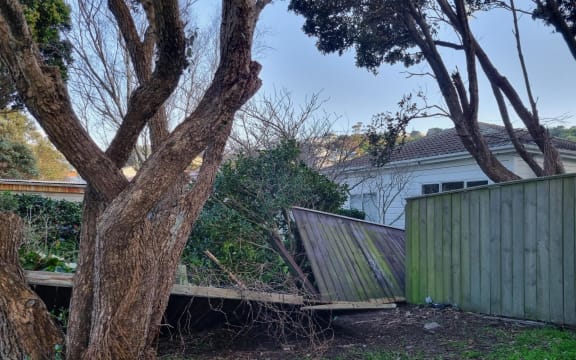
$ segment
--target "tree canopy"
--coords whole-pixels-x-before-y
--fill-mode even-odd
[[[5,178],[26,179],[57,180],[64,180],[67,174],[70,169],[69,165],[61,153],[57,151],[51,143],[37,129],[33,121],[21,112],[17,110],[6,110],[1,112],[0,117],[0,140],[3,144],[3,148],[6,152],[3,155],[3,160],[5,165],[4,170],[0,176]]]
[[[575,60],[576,60],[576,3],[572,0],[533,0],[537,5],[533,12],[534,17],[542,20],[550,26],[554,27],[555,30],[562,35]]]
[[[529,101],[526,105],[516,89],[494,64],[474,35],[469,22],[472,14],[479,10],[488,10],[495,6],[501,6],[503,2],[487,0],[444,0],[362,1],[358,0],[334,1],[290,0],[289,9],[305,17],[304,32],[317,38],[317,48],[324,53],[336,52],[341,54],[349,48],[354,48],[357,65],[376,72],[380,65],[402,63],[407,67],[426,61],[444,99],[445,108],[441,108],[440,114],[451,119],[465,147],[485,173],[495,182],[512,180],[520,178],[504,166],[486,145],[478,124],[478,113],[480,96],[477,63],[489,81],[503,121],[516,150],[537,176],[556,174],[564,172],[561,159],[545,128],[541,125],[535,100],[532,94],[520,44],[516,13],[511,1],[510,6],[515,28],[516,48]],[[512,127],[507,102],[523,122],[544,157],[544,166],[538,164],[517,139]],[[455,51],[466,65],[462,68],[449,69],[445,60],[446,53],[439,51],[441,47]],[[451,36],[443,38],[448,30]]]

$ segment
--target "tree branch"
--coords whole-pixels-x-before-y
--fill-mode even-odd
[[[121,0],[109,0],[109,6],[115,17],[122,33],[137,73],[141,85],[134,91],[129,101],[127,111],[122,123],[107,152],[114,161],[123,165],[127,160],[137,141],[138,137],[145,126],[175,89],[183,70],[187,65],[185,57],[185,38],[182,23],[178,15],[178,2],[174,0],[153,2],[155,23],[151,24],[157,37],[157,49],[158,55],[154,72],[150,75],[150,55],[145,49],[144,44],[140,41],[128,8],[125,2]]]
[[[7,68],[15,81],[17,89],[28,109],[41,125],[51,141],[64,155],[67,159],[78,171],[81,176],[92,185],[97,192],[107,199],[111,199],[125,188],[127,181],[117,166],[101,151],[84,130],[72,108],[68,93],[57,68],[46,66],[43,62],[41,56],[29,30],[19,1],[13,0],[8,0],[0,3],[0,60]]]
[[[544,176],[544,171],[531,155],[527,151],[524,146],[519,140],[517,136],[511,123],[510,119],[505,102],[504,98],[499,88],[493,84],[492,88],[495,98],[497,101],[498,107],[508,135],[516,151],[520,156],[528,165],[532,170],[537,177]]]
[[[195,111],[174,130],[163,144],[145,163],[132,182],[129,188],[118,197],[103,216],[102,223],[110,225],[106,232],[127,231],[135,225],[134,219],[139,219],[151,209],[162,194],[172,186],[192,159],[205,149],[210,142],[211,135],[228,126],[235,112],[257,91],[261,84],[258,75],[260,68],[258,63],[251,61],[251,49],[253,33],[259,13],[252,0],[226,0],[223,5],[221,36],[222,53],[219,66],[213,81]]]

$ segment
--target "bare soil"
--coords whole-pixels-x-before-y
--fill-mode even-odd
[[[440,309],[409,305],[402,305],[395,309],[379,311],[351,312],[344,314],[332,314],[326,318],[325,327],[318,328],[307,337],[295,337],[277,332],[271,333],[269,326],[254,326],[249,329],[240,327],[222,327],[187,335],[175,334],[161,340],[160,349],[161,359],[289,359],[360,359],[363,354],[380,351],[386,351],[421,359],[463,359],[472,358],[479,359],[498,345],[513,341],[513,334],[543,324],[498,318],[469,313],[450,308]]]

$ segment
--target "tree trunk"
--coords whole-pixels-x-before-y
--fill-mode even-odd
[[[82,215],[82,221],[80,239],[81,239],[77,267],[74,278],[74,284],[72,292],[72,297],[70,305],[69,322],[66,340],[66,357],[69,359],[80,359],[84,350],[88,348],[91,324],[91,315],[93,303],[94,291],[93,278],[94,280],[94,268],[96,229],[97,222],[101,214],[105,208],[105,204],[97,195],[93,188],[88,186],[85,191]]]
[[[12,213],[0,213],[0,273],[0,359],[6,360],[39,359],[53,360],[56,355],[56,346],[64,344],[62,335],[53,321],[43,302],[27,285],[18,257],[18,249],[23,239],[23,224],[20,218]]]

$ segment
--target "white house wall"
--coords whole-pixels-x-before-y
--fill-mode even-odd
[[[526,163],[526,162],[519,157],[514,157],[514,172],[522,178],[532,178],[536,176]],[[576,160],[572,157],[566,157],[566,155],[563,159],[563,163],[565,168],[565,173],[576,173]],[[543,164],[543,156],[539,155],[535,156],[535,160],[541,165]]]
[[[431,162],[424,162],[424,161],[407,164],[404,167],[405,171],[411,175],[410,181],[402,192],[391,204],[385,216],[380,212],[377,222],[400,228],[404,228],[405,224],[404,213],[405,199],[409,197],[418,196],[422,194],[422,185],[427,184],[440,184],[448,182],[465,181],[463,182],[489,180],[472,158],[463,158],[465,159],[451,160],[445,159],[441,161]],[[360,183],[350,191],[351,196],[356,195],[374,193],[378,193],[378,197],[380,204],[382,201],[382,194],[379,183],[385,183],[389,182],[390,176],[390,170],[387,166],[383,168],[373,169],[369,172],[357,172],[350,174],[344,182],[350,186]],[[512,156],[499,156],[500,159],[504,165],[514,171],[515,163]],[[371,174],[371,176],[367,178],[367,174]],[[362,182],[362,178],[367,179]]]

